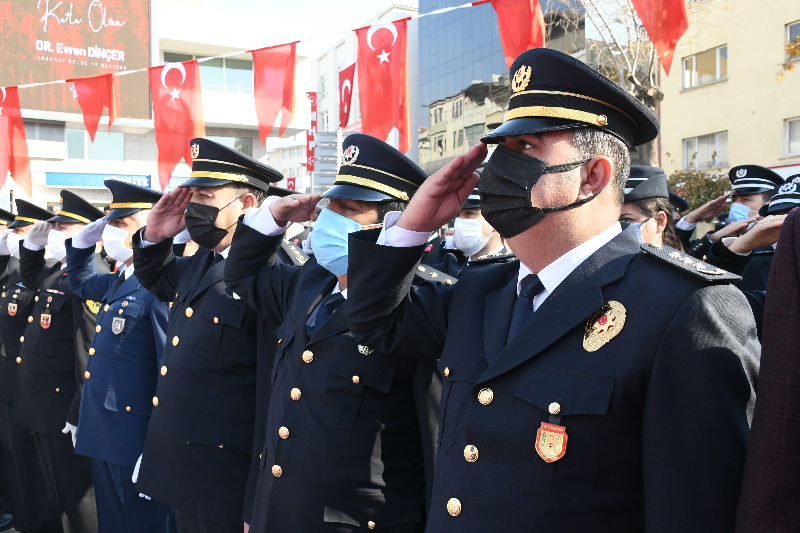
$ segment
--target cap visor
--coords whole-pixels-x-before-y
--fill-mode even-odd
[[[178,186],[182,188],[193,187],[218,187],[233,183],[232,181],[228,180],[211,178],[201,177],[193,177]]]
[[[85,222],[76,219],[71,217],[61,215],[57,215],[47,220],[47,222],[52,223],[62,222],[63,223],[76,223],[85,224]]]
[[[271,185],[268,190],[268,194],[272,196],[277,196],[282,197],[294,194],[299,194],[298,191],[295,191],[283,188],[277,187]]]
[[[335,198],[344,200],[367,201],[379,202],[388,201],[403,201],[380,192],[352,185],[344,184],[334,185],[334,186],[323,194],[322,197],[327,198]]]
[[[111,220],[123,218],[142,210],[138,208],[114,208],[105,216],[105,220]]]
[[[488,144],[492,144],[502,142],[502,138],[509,136],[514,136],[537,133],[552,131],[568,130],[586,127],[590,127],[589,124],[566,119],[544,118],[531,118],[517,118],[504,123],[490,133],[482,137],[481,141]]]
[[[669,193],[669,200],[673,207],[679,211],[684,211],[688,209],[689,205],[687,201],[680,196],[675,193]]]
[[[734,189],[731,194],[731,196],[738,196],[743,195],[758,194],[772,191],[774,187],[746,187],[739,189]]]
[[[12,222],[6,227],[10,228],[21,227],[21,226],[32,225],[32,223],[31,222],[16,220]]]

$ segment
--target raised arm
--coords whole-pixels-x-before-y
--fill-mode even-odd
[[[101,301],[116,278],[116,274],[99,274],[95,254],[95,243],[79,243],[90,245],[85,247],[75,247],[77,236],[72,239],[67,239],[65,243],[67,252],[67,278],[70,289],[76,297],[86,300]]]

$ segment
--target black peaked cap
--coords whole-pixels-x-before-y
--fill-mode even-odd
[[[508,136],[590,127],[613,134],[629,146],[637,146],[649,142],[657,137],[660,125],[654,113],[621,86],[584,63],[564,53],[552,49],[539,48],[522,52],[510,68],[512,95],[502,125],[481,139],[486,143],[496,143]]]
[[[233,149],[210,140],[202,138],[195,138],[190,143],[193,160],[191,178],[179,186],[182,187],[216,187],[232,183],[238,183],[251,186],[269,192],[270,183],[275,183],[285,178],[279,171],[255,159]]]
[[[71,223],[82,223],[87,224],[104,217],[104,213],[82,198],[67,190],[61,190],[61,204],[59,212],[53,217],[48,219],[48,222],[54,223],[58,222]]]
[[[47,220],[53,217],[53,212],[35,205],[25,200],[20,199],[16,199],[15,202],[17,210],[17,214],[13,222],[8,227],[12,228],[22,226],[31,225],[37,222]]]
[[[771,191],[784,184],[785,180],[780,175],[769,169],[758,165],[742,165],[731,168],[728,174],[729,179],[733,187],[732,196],[740,195],[755,194]]]
[[[389,201],[408,201],[427,177],[426,173],[405,155],[388,144],[372,136],[358,133],[347,137],[343,144],[343,161],[333,187],[324,193],[322,197],[353,200],[382,202]]]
[[[112,197],[110,206],[111,210],[106,216],[106,220],[121,219],[144,209],[151,209],[165,193],[148,187],[143,187],[131,184],[124,181],[113,179],[106,179],[104,183],[111,193]]]

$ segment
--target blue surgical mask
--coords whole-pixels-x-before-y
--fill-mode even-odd
[[[728,222],[734,222],[744,220],[749,218],[750,208],[738,202],[734,202],[731,206],[730,211],[728,217]]]
[[[642,223],[632,223],[630,224],[633,228],[636,233],[638,239],[640,243],[645,243],[644,239],[643,238],[641,230],[642,226],[647,225],[651,220],[652,222],[653,218],[651,218]]]
[[[321,211],[311,234],[313,252],[318,264],[338,277],[347,273],[348,263],[348,234],[362,229],[361,225],[350,219],[325,208]]]

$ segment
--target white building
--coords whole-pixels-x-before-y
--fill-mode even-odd
[[[287,139],[283,138],[268,141],[267,152],[268,159],[261,160],[279,171],[284,175],[284,179],[275,185],[279,187],[295,190],[299,193],[306,193],[311,191],[311,179],[309,174],[306,170],[306,135],[304,132]]]

